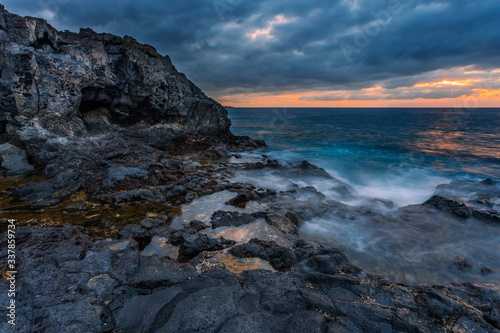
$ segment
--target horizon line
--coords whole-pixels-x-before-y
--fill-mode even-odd
[[[439,107],[441,106],[431,107],[426,106],[418,107],[413,107],[403,106],[399,107],[395,106],[390,106],[386,107],[378,106],[368,107],[350,106],[338,107],[340,106],[331,107],[303,106],[297,107],[299,106],[229,106],[223,105],[224,108],[231,108],[236,109],[251,108],[256,109],[260,108],[264,109],[275,108],[285,108],[308,109],[306,108],[315,109],[459,109],[463,110],[464,109],[468,110],[487,109],[500,109],[500,106],[490,107],[476,107],[472,108],[462,107]]]

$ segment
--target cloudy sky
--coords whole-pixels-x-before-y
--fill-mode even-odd
[[[78,31],[80,27],[90,27],[96,31],[133,36],[139,41],[153,45],[160,53],[169,55],[178,69],[183,72],[209,95],[222,103],[237,106],[393,106],[500,107],[500,0],[494,0],[256,0],[23,0],[3,0],[3,4],[10,12],[46,18],[56,28]]]

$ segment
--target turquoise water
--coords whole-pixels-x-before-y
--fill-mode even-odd
[[[236,175],[234,180],[252,183],[257,186],[281,191],[311,185],[324,194],[324,200],[304,198],[306,206],[315,207],[318,200],[332,207],[305,220],[299,231],[302,238],[341,248],[353,262],[366,270],[384,275],[398,282],[413,284],[438,284],[456,281],[467,281],[500,284],[500,224],[471,218],[465,219],[421,205],[434,194],[444,195],[458,201],[475,204],[487,198],[488,210],[500,212],[500,109],[457,110],[450,109],[265,109],[240,108],[229,110],[233,133],[265,140],[268,146],[255,152],[247,153],[249,157],[264,154],[283,163],[307,160],[323,168],[347,186],[350,195],[340,195],[334,189],[339,185],[337,180],[291,178],[277,172],[255,171]],[[466,273],[452,267],[455,256],[464,256],[474,268]],[[477,183],[488,178],[495,180],[497,185],[483,187]],[[484,277],[479,270],[486,265],[494,272]]]
[[[459,179],[481,180],[487,178],[500,179],[500,109],[480,109],[472,111],[451,109],[408,109],[284,108],[230,108],[229,113],[232,123],[231,130],[236,134],[265,140],[268,145],[262,152],[281,160],[306,159],[324,168],[334,176],[363,191],[385,199],[391,199],[402,205],[424,202],[430,196],[437,185]]]

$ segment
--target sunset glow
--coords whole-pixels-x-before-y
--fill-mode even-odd
[[[439,82],[419,83],[413,86],[416,87],[423,87],[442,86],[446,85],[457,86],[466,86],[471,85],[474,81],[478,81],[476,80],[453,80],[453,81],[444,79],[446,80],[444,80]]]
[[[224,105],[228,105],[234,107],[382,107],[416,107],[465,108],[498,107],[500,104],[500,90],[492,91],[488,90],[477,91],[478,96],[464,96],[457,98],[427,99],[411,99],[389,100],[380,99],[366,100],[319,101],[309,101],[299,100],[306,94],[272,95],[258,94],[230,95],[217,98]],[[318,92],[310,92],[313,94]]]
[[[467,108],[496,107],[500,106],[500,68],[489,72],[475,71],[464,67],[445,71],[445,73],[450,72],[455,74],[454,78],[445,77],[426,82],[419,82],[412,85],[393,88],[388,88],[380,84],[365,88],[354,90],[313,90],[267,93],[226,94],[215,96],[222,104],[238,107],[440,107]]]

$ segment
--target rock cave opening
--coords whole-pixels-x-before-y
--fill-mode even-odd
[[[141,121],[151,124],[155,122],[155,110],[151,107],[148,97],[138,96],[132,96],[125,94],[119,89],[115,87],[87,87],[82,90],[82,98],[79,107],[79,111],[83,121],[89,131],[103,131],[109,129],[109,126],[113,124],[124,127],[128,127],[136,124]]]
[[[0,120],[0,134],[6,133],[7,120]]]

